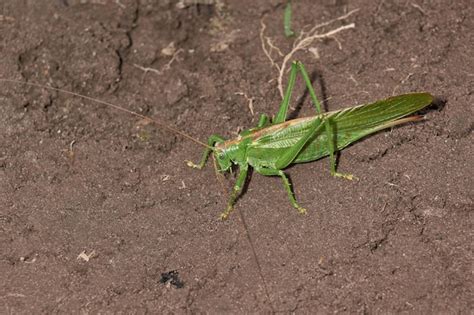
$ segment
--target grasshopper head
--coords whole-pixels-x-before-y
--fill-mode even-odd
[[[215,147],[214,155],[216,158],[218,166],[219,171],[224,172],[230,169],[232,164],[231,158],[230,157],[227,151],[223,149],[218,146]]]
[[[230,170],[233,164],[240,165],[247,164],[247,157],[246,153],[248,144],[252,141],[249,137],[246,141],[242,141],[242,138],[239,134],[239,137],[235,139],[222,142],[216,143],[214,149],[214,155],[217,161],[218,165],[219,171],[224,172]]]

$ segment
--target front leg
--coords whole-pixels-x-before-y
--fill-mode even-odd
[[[246,179],[248,171],[248,164],[242,164],[244,165],[239,165],[239,174],[238,176],[235,184],[232,191],[231,196],[228,202],[227,206],[225,210],[220,216],[221,220],[226,220],[231,212],[232,212],[235,201],[239,194],[242,189]]]
[[[205,149],[202,155],[202,157],[199,163],[200,164],[196,164],[191,161],[186,161],[187,165],[190,167],[198,169],[202,169],[204,166],[209,156],[209,155],[213,150],[214,145],[217,143],[224,142],[225,140],[224,138],[218,135],[211,135],[208,139],[208,143],[209,147]]]

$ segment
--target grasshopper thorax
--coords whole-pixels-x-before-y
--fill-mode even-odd
[[[214,155],[216,159],[218,164],[219,170],[223,172],[227,171],[231,168],[232,164],[246,164],[246,149],[248,145],[249,141],[240,141],[240,137],[236,140],[231,140],[223,142],[216,143],[214,149]]]

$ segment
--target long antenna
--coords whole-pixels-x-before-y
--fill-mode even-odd
[[[163,122],[127,109],[123,107],[98,99],[63,89],[57,88],[51,86],[17,80],[0,78],[0,81],[26,85],[55,91],[81,98],[104,105],[126,113],[130,114],[143,119],[148,120],[169,131],[169,132],[177,134],[207,148],[214,149],[208,145],[181,131]]]

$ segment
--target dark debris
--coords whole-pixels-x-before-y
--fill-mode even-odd
[[[161,278],[159,282],[163,284],[169,283],[179,289],[184,287],[184,282],[179,279],[179,275],[178,271],[174,270],[171,271],[163,273],[161,273]]]

